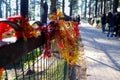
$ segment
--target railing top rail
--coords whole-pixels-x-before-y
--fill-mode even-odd
[[[36,38],[34,37],[30,37],[32,38],[27,39],[27,41],[22,40],[24,39],[19,39],[15,42],[13,43],[0,41],[0,67],[5,67],[5,66],[18,60],[25,54],[26,54],[31,51],[37,48],[41,45],[44,44],[45,40],[45,38],[44,33],[40,33],[42,34],[40,35]],[[0,20],[0,22],[5,23],[9,25],[17,31],[21,31],[23,29],[16,23],[11,21],[5,20]]]

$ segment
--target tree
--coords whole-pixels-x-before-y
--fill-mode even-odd
[[[56,8],[56,6],[57,0],[51,0],[50,10],[50,14],[54,12],[55,12]]]
[[[89,1],[89,6],[88,4],[89,10],[89,17],[90,19],[91,11],[91,5],[92,1],[90,0]]]
[[[8,17],[8,13],[9,3],[8,5],[7,1],[8,0],[4,1],[6,5],[6,17]]]
[[[28,0],[21,0],[21,15],[26,18],[27,16],[28,18]]]
[[[70,16],[72,16],[73,4],[73,0],[70,0]]]
[[[104,0],[104,15],[106,12],[106,10],[107,6],[106,8],[107,3],[106,5],[106,0]]]
[[[1,7],[3,0],[0,0],[0,18],[2,18],[2,11]]]
[[[101,0],[101,14],[103,14],[103,0]]]
[[[43,13],[41,17],[42,23],[46,24],[47,22],[48,9],[48,6],[46,1],[43,5],[44,15]]]
[[[86,20],[87,7],[87,0],[85,0],[85,7],[84,16]]]
[[[18,7],[19,3],[18,5],[18,0],[16,0],[16,14],[18,14]]]
[[[69,6],[70,8],[70,16],[75,15],[75,13],[78,13],[75,11],[78,11],[78,0],[69,0],[70,4]]]
[[[62,0],[62,10],[63,14],[64,14],[65,2],[65,0]]]
[[[119,0],[113,0],[113,13],[117,12],[118,4],[119,4]]]
[[[43,1],[45,0],[41,0],[40,3],[40,18],[42,22],[42,14],[44,13],[43,8]]]
[[[98,4],[98,0],[96,0],[95,7],[95,17],[97,17],[97,12],[98,6],[97,8]]]

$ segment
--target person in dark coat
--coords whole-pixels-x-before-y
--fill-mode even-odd
[[[79,14],[76,18],[79,25],[80,21],[80,16]]]
[[[101,18],[102,30],[103,33],[105,30],[107,18],[106,19],[106,14],[103,14],[103,16]]]
[[[109,12],[108,15],[107,20],[108,26],[108,30],[107,37],[113,37],[114,35],[114,16],[112,12]]]
[[[120,33],[119,35],[120,31],[120,13],[119,11],[116,15],[115,22],[115,37],[120,37]]]

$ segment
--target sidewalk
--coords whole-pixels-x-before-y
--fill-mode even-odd
[[[101,33],[103,32],[99,29],[93,27],[86,22],[81,22],[80,28],[80,32],[83,44],[84,44],[84,50],[86,58],[87,66],[87,80],[120,80],[120,40],[114,38],[110,39],[107,38],[105,33]]]

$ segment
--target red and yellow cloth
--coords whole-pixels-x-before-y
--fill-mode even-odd
[[[45,58],[46,56],[51,57],[50,46],[50,39],[51,41],[50,33],[50,29],[56,30],[55,32],[54,39],[57,45],[58,50],[60,54],[63,58],[68,64],[72,65],[76,62],[78,61],[79,56],[79,52],[77,38],[79,38],[80,34],[79,36],[78,23],[71,21],[59,20],[60,17],[63,17],[62,11],[61,13],[58,9],[57,13],[54,13],[49,16],[50,20],[55,22],[56,24],[49,25],[49,24],[44,27],[46,29],[41,29],[44,30],[46,38],[45,45],[43,53],[43,57]],[[22,31],[15,31],[15,35],[18,39],[22,37],[23,38],[25,39],[23,40],[28,40],[26,39],[33,37],[38,37],[38,32],[39,30],[33,28],[33,26],[29,24],[29,18],[25,18],[21,16],[15,16],[7,18],[9,20],[15,22],[22,27]],[[12,27],[4,23],[1,23],[0,26],[0,41],[2,38],[2,36],[1,36],[3,32],[7,32],[8,30],[8,33],[11,28]],[[0,68],[0,80],[1,80],[3,71],[4,71],[4,68]]]
[[[57,31],[56,35],[55,40],[57,44],[58,50],[62,57],[66,60],[68,64],[72,65],[78,60],[79,54],[78,49],[78,45],[76,36],[75,31],[73,26],[72,24],[71,26],[72,22],[66,22],[63,20],[59,20],[59,31]]]
[[[22,29],[22,31],[14,31],[15,33],[14,37],[15,36],[19,39],[20,38],[24,38],[22,39],[27,40],[27,38],[36,37],[38,36],[38,34],[37,30],[34,29],[32,25],[29,24],[29,18],[25,18],[22,16],[18,16],[20,15],[16,16],[12,16],[7,18],[7,20],[17,23]],[[11,32],[9,31],[13,28],[11,26],[3,22],[3,24],[1,21],[0,26],[0,40],[4,37],[1,35],[5,32]]]
[[[4,68],[0,68],[0,80],[2,80],[2,79]]]

